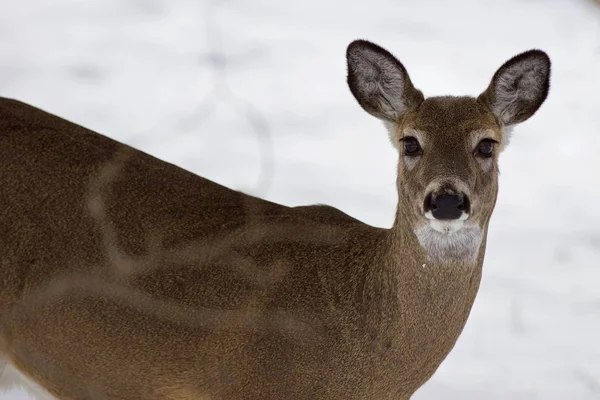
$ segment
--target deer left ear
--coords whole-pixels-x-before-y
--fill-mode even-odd
[[[477,99],[488,106],[499,121],[504,126],[511,126],[522,122],[530,118],[544,102],[548,94],[550,82],[551,63],[547,54],[540,50],[530,50],[512,58],[500,67],[493,77],[489,86]]]

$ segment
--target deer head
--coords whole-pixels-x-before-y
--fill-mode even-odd
[[[422,92],[414,87],[403,64],[389,52],[375,44],[364,40],[351,42],[347,50],[348,84],[352,93],[364,110],[383,121],[388,129],[391,140],[399,153],[397,186],[399,198],[397,222],[414,233],[429,259],[473,259],[477,256],[480,244],[496,202],[498,186],[498,156],[508,143],[512,128],[531,117],[546,99],[549,89],[550,59],[542,50],[531,50],[515,56],[502,65],[494,75],[487,89],[477,97],[438,97],[424,98]]]

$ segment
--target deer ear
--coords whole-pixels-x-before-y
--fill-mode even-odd
[[[374,116],[386,121],[397,122],[407,109],[418,106],[423,100],[423,94],[411,84],[409,75],[404,67],[391,53],[377,45],[365,40],[355,40],[348,46],[346,55],[348,70],[347,82],[352,93],[363,109]]]
[[[493,77],[488,88],[479,96],[479,100],[488,106],[503,126],[515,125],[528,119],[536,112],[545,100],[549,90],[551,63],[547,54],[540,50],[529,50],[512,58],[500,67]]]

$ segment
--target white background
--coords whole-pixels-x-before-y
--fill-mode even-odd
[[[381,124],[360,109],[345,84],[345,48],[355,38],[368,38],[388,48],[405,64],[415,84],[427,95],[479,95],[495,71],[507,58],[534,47],[545,49],[553,60],[552,88],[548,100],[538,113],[515,131],[511,144],[501,158],[500,194],[491,225],[482,286],[467,325],[454,350],[435,375],[413,399],[485,399],[600,399],[600,48],[600,7],[589,0],[459,0],[449,1],[219,0],[214,2],[194,0],[0,0],[0,96],[18,98],[231,187],[289,205],[328,203],[372,225],[390,227],[396,204],[395,177],[396,155]],[[26,398],[22,391],[0,395],[11,400]],[[227,71],[218,66],[219,57],[225,57]]]

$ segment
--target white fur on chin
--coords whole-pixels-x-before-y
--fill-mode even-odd
[[[482,229],[478,226],[464,223],[469,216],[465,212],[459,219],[450,221],[436,220],[429,212],[425,215],[429,222],[414,230],[420,244],[427,254],[429,262],[452,261],[474,261],[478,256],[482,238]]]

